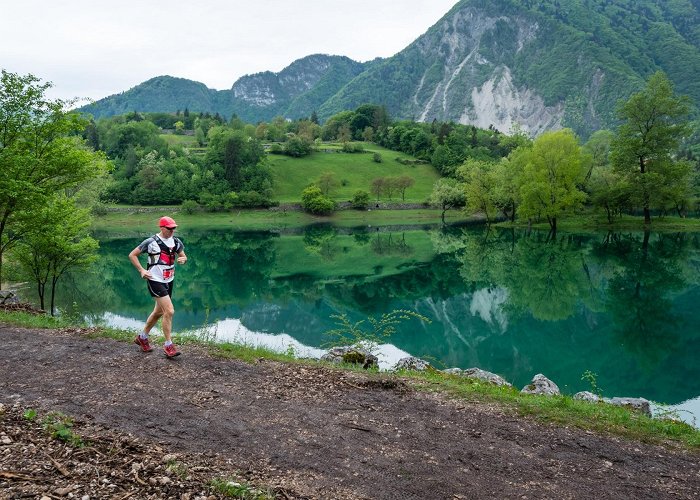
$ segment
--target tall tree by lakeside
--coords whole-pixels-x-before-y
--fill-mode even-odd
[[[454,179],[450,178],[440,178],[434,185],[429,200],[430,205],[438,207],[441,211],[441,220],[445,223],[445,214],[449,209],[457,207],[464,207],[466,200],[464,186]]]
[[[646,225],[651,222],[651,208],[660,204],[662,197],[687,185],[690,172],[690,165],[681,163],[675,156],[681,140],[688,132],[689,97],[675,95],[672,84],[663,72],[659,71],[651,76],[643,90],[634,94],[618,108],[618,115],[623,122],[612,142],[610,157],[614,170],[627,180],[631,191],[633,202],[642,207]]]
[[[25,271],[35,281],[42,311],[45,308],[47,284],[50,292],[50,306],[49,311],[52,317],[55,313],[56,286],[59,280],[67,271],[84,268],[90,265],[97,257],[98,241],[89,236],[90,219],[89,210],[77,208],[73,199],[66,196],[58,195],[49,200],[49,204],[39,209],[35,215],[35,224],[17,248],[13,255]]]
[[[23,238],[35,225],[34,216],[57,194],[77,187],[87,181],[100,175],[107,168],[104,156],[89,149],[80,135],[86,128],[88,122],[77,114],[65,111],[73,102],[48,99],[45,94],[51,85],[30,74],[23,76],[3,70],[0,79],[0,287],[2,282],[2,266],[4,254]]]
[[[569,128],[557,131],[544,133],[534,141],[532,147],[523,151],[520,158],[524,165],[520,191],[521,201],[518,211],[519,215],[525,219],[544,217],[549,222],[551,230],[555,233],[557,229],[557,220],[565,211],[579,208],[586,198],[586,194],[579,189],[587,171],[586,164],[591,161],[589,156],[583,154],[577,138]]]

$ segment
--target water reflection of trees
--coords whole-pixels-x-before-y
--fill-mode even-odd
[[[608,283],[606,304],[614,325],[613,332],[625,348],[640,355],[639,359],[650,365],[656,365],[676,348],[680,338],[679,323],[671,298],[673,293],[684,289],[686,285],[680,264],[688,258],[689,240],[685,234],[657,234],[652,236],[649,232],[641,234],[608,234],[601,242],[594,245],[594,253],[601,259],[616,266]]]
[[[507,305],[510,314],[530,314],[538,320],[557,321],[570,317],[583,307],[587,312],[620,311],[619,318],[624,330],[647,331],[658,313],[661,321],[665,311],[669,310],[669,293],[681,289],[685,284],[682,274],[698,274],[687,250],[697,246],[697,237],[685,235],[616,234],[611,233],[604,236],[560,234],[555,238],[544,232],[487,229],[481,230],[463,229],[459,231],[435,231],[432,235],[433,244],[440,255],[453,254],[459,263],[459,275],[474,288],[506,288],[509,298]],[[690,263],[692,269],[681,270],[680,263]],[[626,316],[632,315],[637,318],[623,320],[623,310]]]
[[[413,253],[413,248],[407,244],[404,231],[400,234],[388,233],[383,233],[376,231],[375,235],[371,240],[371,248],[374,253],[378,255],[391,255],[408,256]]]
[[[268,233],[238,233],[218,231],[210,233],[195,233],[183,238],[189,258],[187,265],[179,268],[173,297],[179,309],[184,309],[195,315],[204,315],[206,311],[228,307],[234,302],[241,305],[269,292],[270,275],[275,262],[275,248],[273,241],[276,236]],[[142,239],[128,239],[110,240],[101,242],[100,258],[90,273],[71,276],[61,294],[64,305],[79,301],[81,312],[99,316],[106,310],[117,313],[124,311],[142,310],[152,307],[152,301],[145,288],[144,282],[132,268],[126,256]]]
[[[413,247],[406,242],[405,232],[383,232],[378,229],[370,231],[367,227],[353,230],[353,243],[362,246],[369,243],[372,252],[379,256],[408,256],[414,253]],[[341,249],[338,243],[339,231],[335,226],[324,224],[307,226],[304,230],[303,241],[307,252],[320,256],[327,261],[335,260]],[[347,254],[348,248],[343,248]]]
[[[312,225],[305,227],[304,232],[303,241],[307,252],[321,256],[324,260],[329,261],[334,260],[339,250],[335,240],[338,233],[336,228],[331,225]]]
[[[427,300],[444,300],[467,291],[467,285],[454,270],[456,263],[453,255],[438,255],[428,263],[407,265],[398,273],[377,276],[369,278],[361,276],[347,277],[341,282],[336,282],[328,285],[325,290],[327,297],[345,310],[355,310],[364,314],[375,314],[392,310],[400,303],[402,307],[408,302]]]
[[[545,233],[519,233],[514,230],[500,230],[488,229],[477,231],[464,229],[459,233],[434,233],[433,240],[436,247],[456,254],[459,262],[459,273],[464,280],[478,288],[505,288],[510,298],[505,306],[510,314],[530,313],[534,317],[541,320],[563,320],[574,314],[578,305],[585,304],[590,308],[597,309],[599,300],[587,260],[588,249],[585,238],[572,235],[560,235],[556,239]]]
[[[630,349],[646,353],[663,340],[668,345],[672,344],[676,327],[671,305],[672,294],[684,287],[686,282],[697,282],[700,271],[698,235],[609,234],[584,236],[561,234],[553,240],[546,233],[488,229],[440,229],[429,233],[436,256],[429,262],[405,262],[390,273],[380,270],[373,276],[349,275],[319,278],[300,272],[272,278],[277,258],[275,241],[279,236],[269,233],[236,233],[223,231],[191,234],[185,240],[190,259],[176,285],[176,301],[194,314],[267,299],[284,300],[294,296],[306,302],[325,300],[335,303],[338,309],[355,310],[363,314],[383,312],[401,304],[424,300],[442,300],[479,290],[506,289],[507,300],[500,307],[510,316],[530,315],[541,321],[561,321],[581,312],[586,315],[608,311],[620,341]],[[106,309],[113,311],[149,308],[151,303],[137,274],[132,271],[125,256],[138,242],[138,238],[102,242],[102,256],[93,273],[74,278],[73,293],[65,296],[64,303],[80,302],[82,311],[100,313]],[[367,246],[376,255],[409,257],[414,250],[406,241],[405,233],[385,233],[374,231],[358,231],[349,242]],[[341,260],[337,229],[328,226],[315,226],[304,233],[304,246],[317,248],[320,255]]]

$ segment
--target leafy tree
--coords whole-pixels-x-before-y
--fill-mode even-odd
[[[393,179],[393,183],[394,185],[401,195],[403,201],[405,201],[405,193],[408,188],[412,187],[415,183],[415,179],[407,175],[403,175]]]
[[[321,136],[323,140],[327,141],[336,139],[340,140],[339,133],[341,127],[345,127],[342,134],[348,138],[345,140],[350,140],[351,132],[349,126],[350,122],[354,116],[354,112],[350,111],[343,111],[335,115],[328,119],[323,127]]]
[[[372,180],[371,185],[370,192],[376,196],[378,202],[380,198],[384,193],[386,188],[387,183],[385,177],[379,177],[381,178],[376,178]]]
[[[444,223],[445,214],[449,209],[464,206],[466,202],[464,187],[454,179],[448,178],[440,178],[435,184],[429,200],[430,205],[436,206],[442,210],[441,217]]]
[[[615,173],[611,168],[601,167],[596,167],[592,171],[589,183],[590,199],[594,207],[599,207],[605,210],[608,222],[612,223],[614,215],[620,212],[629,205],[629,189],[625,181],[620,178],[619,174]]]
[[[494,185],[493,186],[492,200],[495,205],[507,219],[514,221],[516,213],[520,200],[520,194],[519,187],[520,177],[524,164],[519,160],[526,148],[522,150],[516,150],[507,158],[503,158],[493,166],[492,171]]]
[[[255,166],[263,159],[265,154],[261,144],[256,140],[249,137],[242,131],[235,131],[225,127],[216,127],[210,130],[209,145],[207,153],[207,162],[210,166],[222,168],[226,179],[233,190],[241,190],[243,186],[243,170],[247,167]]]
[[[674,210],[679,217],[685,217],[688,209],[691,207],[697,193],[697,189],[693,180],[693,170],[692,165],[689,161],[683,160],[674,160],[668,164],[664,170],[664,183],[657,192],[661,210]]]
[[[48,200],[57,193],[76,188],[86,181],[99,175],[107,169],[103,155],[91,151],[78,135],[86,129],[87,121],[76,114],[64,111],[72,103],[59,100],[51,101],[44,95],[52,84],[42,83],[33,75],[22,76],[2,70],[0,81],[0,283],[2,283],[2,264],[4,253],[25,236],[34,225],[34,216],[48,204]]]
[[[311,141],[296,135],[292,135],[286,142],[283,149],[283,153],[289,156],[296,157],[301,157],[309,155],[312,151]]]
[[[344,124],[339,127],[338,132],[337,139],[342,142],[346,143],[353,139],[352,138],[352,134],[350,126],[348,124]]]
[[[297,128],[296,134],[300,137],[306,142],[310,145],[316,138],[320,137],[321,133],[321,128],[319,125],[307,120],[301,120],[303,121],[296,122]]]
[[[102,128],[101,135],[105,138],[102,142],[104,151],[108,154],[110,158],[125,158],[130,151],[137,147],[146,150],[156,150],[162,153],[167,152],[167,143],[159,136],[160,130],[156,125],[149,121],[133,121],[125,123],[111,122],[104,120],[100,120],[97,128]]]
[[[495,186],[494,168],[493,164],[478,160],[467,160],[459,169],[459,175],[464,180],[465,193],[467,204],[467,208],[473,213],[480,213],[484,214],[488,224],[495,217],[497,208],[494,200]]]
[[[585,152],[589,154],[592,160],[590,167],[586,175],[585,179],[586,183],[590,178],[595,167],[601,167],[609,165],[609,155],[612,142],[615,136],[613,132],[608,130],[599,130],[592,134],[588,141],[583,146]]]
[[[352,204],[353,208],[363,210],[367,208],[369,204],[369,199],[370,197],[369,193],[363,190],[359,190],[354,193],[352,200]]]
[[[58,281],[67,271],[87,267],[96,259],[97,241],[88,235],[90,220],[87,210],[78,209],[72,200],[61,194],[53,198],[35,214],[33,227],[26,235],[22,244],[17,248],[16,257],[21,266],[31,275],[35,282],[40,301],[40,308],[45,309],[46,286],[50,286],[50,313],[54,316],[56,288]]]
[[[611,161],[614,168],[629,184],[634,201],[643,208],[645,223],[651,223],[651,208],[660,202],[659,198],[660,190],[671,187],[671,182],[679,189],[687,179],[671,179],[674,175],[675,153],[683,136],[688,132],[689,102],[687,96],[675,96],[672,84],[663,72],[659,71],[651,76],[643,90],[634,94],[618,108],[618,116],[623,122],[618,129],[611,147]]]
[[[339,182],[336,178],[334,172],[323,172],[317,182],[317,184],[321,191],[324,196],[329,196],[329,194],[339,186]]]
[[[533,218],[546,217],[553,232],[557,231],[557,219],[564,211],[575,209],[581,206],[587,195],[578,188],[585,176],[584,157],[576,137],[570,129],[544,133],[534,141],[533,146],[524,152],[525,165],[520,190],[522,200],[518,210],[520,217]]]
[[[96,124],[94,120],[90,120],[86,127],[83,135],[88,144],[92,149],[96,151],[100,149],[100,144],[99,133]]]
[[[439,145],[435,149],[431,157],[431,163],[443,176],[453,176],[456,171],[456,167],[459,163],[458,157],[454,154],[449,146],[443,145]]]
[[[301,198],[302,202],[301,204],[303,209],[311,213],[318,215],[327,215],[331,213],[335,210],[335,202],[323,194],[320,188],[314,185],[307,188],[302,192]]]

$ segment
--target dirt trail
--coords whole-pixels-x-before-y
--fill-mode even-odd
[[[480,498],[589,498],[593,493],[599,498],[700,498],[700,455],[571,429],[545,425],[514,416],[487,405],[468,403],[413,390],[409,385],[323,368],[261,362],[253,365],[209,356],[204,348],[185,347],[183,356],[169,361],[158,351],[144,355],[135,345],[104,339],[88,339],[76,334],[0,326],[0,403],[19,403],[49,410],[59,410],[82,420],[157,443],[177,453],[216,453],[241,470],[261,470],[265,479],[286,486],[297,495],[315,498],[427,499]]]

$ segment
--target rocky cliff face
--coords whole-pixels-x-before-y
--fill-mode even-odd
[[[537,37],[539,28],[537,22],[520,16],[492,16],[477,8],[466,7],[443,19],[430,32],[415,43],[415,48],[425,60],[432,60],[436,62],[423,71],[412,99],[411,113],[421,121],[454,121],[464,124],[472,124],[482,128],[493,126],[503,131],[509,131],[517,123],[526,131],[534,135],[546,130],[560,128],[564,117],[564,108],[561,102],[548,107],[536,92],[524,86],[519,86],[514,82],[510,64],[526,45]]]
[[[231,90],[231,110],[244,119],[254,122],[263,119],[270,119],[276,115],[282,115],[292,118],[307,116],[355,76],[364,70],[364,65],[345,57],[316,54],[297,60],[278,73],[266,72],[245,76],[236,81]],[[302,106],[298,105],[299,101],[304,102]]]
[[[296,61],[279,73],[266,72],[245,76],[236,81],[231,90],[234,98],[254,106],[264,108],[277,104],[284,101],[289,101],[314,87],[331,67],[335,60],[331,56],[317,55],[312,55]]]

